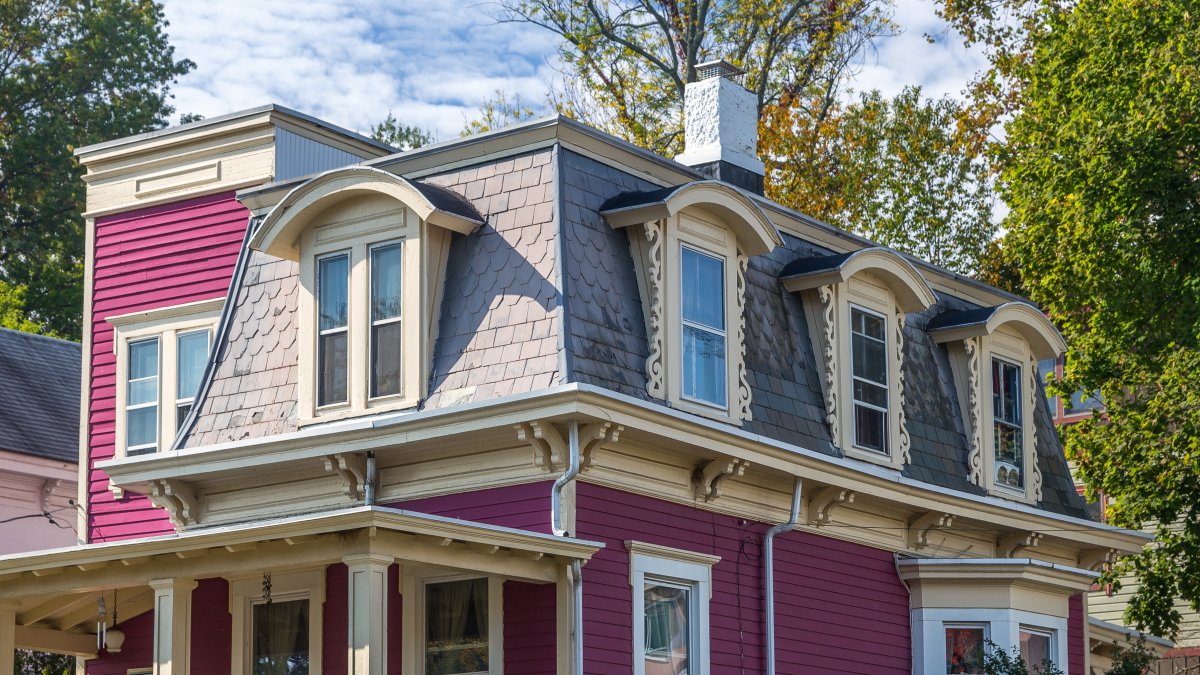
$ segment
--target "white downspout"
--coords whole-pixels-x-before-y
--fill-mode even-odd
[[[552,529],[555,536],[565,537],[569,535],[562,523],[562,490],[578,476],[580,465],[580,451],[578,422],[572,419],[569,423],[569,461],[567,469],[554,483],[551,496],[552,504]],[[572,659],[572,675],[583,675],[582,612],[583,591],[582,586],[582,564],[577,560],[571,563],[568,574],[568,579],[571,586],[572,603],[570,621],[570,632]]]
[[[364,505],[369,506],[375,505],[376,498],[377,476],[376,458],[374,451],[368,451],[366,461],[366,472],[364,490]]]
[[[765,651],[767,675],[775,675],[775,621],[774,598],[774,564],[773,557],[774,539],[777,535],[794,529],[798,522],[803,486],[803,480],[798,475],[795,479],[790,517],[787,522],[772,527],[765,535],[763,548],[764,570]]]

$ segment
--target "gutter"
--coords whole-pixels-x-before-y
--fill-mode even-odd
[[[572,675],[583,675],[582,610],[583,599],[582,572],[582,565],[578,559],[571,561],[568,571],[568,582],[571,587],[570,643],[571,659],[571,667],[570,671]],[[579,425],[577,420],[571,419],[569,423],[569,462],[565,471],[553,484],[551,496],[551,520],[553,535],[560,537],[570,536],[563,524],[562,501],[562,490],[578,476],[580,465]]]
[[[790,531],[796,527],[798,523],[803,486],[803,479],[797,476],[794,481],[794,489],[789,520],[784,523],[776,525],[769,530],[764,537],[763,551],[764,569],[765,656],[766,660],[766,675],[775,675],[775,620],[774,597],[774,540],[777,535]]]

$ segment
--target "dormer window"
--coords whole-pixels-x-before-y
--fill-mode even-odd
[[[443,188],[413,182],[386,172],[364,167],[352,167],[323,174],[294,189],[266,217],[250,245],[274,256],[299,261],[301,290],[298,305],[300,327],[298,400],[300,424],[415,407],[426,394],[433,338],[436,334],[436,309],[452,232],[467,234],[482,224],[482,219],[462,197]]]
[[[646,361],[647,393],[685,411],[723,421],[738,423],[750,419],[750,393],[745,364],[745,273],[749,257],[766,253],[782,243],[779,233],[754,202],[735,187],[716,181],[701,181],[650,192],[628,193],[609,200],[600,211],[614,228],[628,228],[643,302],[650,353]]]
[[[1049,320],[1035,308],[1021,301],[992,307],[944,312],[931,320],[927,329],[936,342],[946,345],[959,390],[959,398],[970,445],[967,470],[969,479],[992,494],[1029,503],[1041,501],[1041,475],[1037,460],[1037,438],[1034,425],[1034,411],[1039,402],[1038,360],[1054,359],[1065,350],[1065,343]]]
[[[902,373],[903,331],[906,313],[927,310],[937,299],[920,274],[901,255],[884,248],[870,248],[851,253],[801,259],[787,265],[779,276],[786,290],[803,292],[811,335],[825,373],[822,382],[832,440],[849,456],[899,469],[907,462],[909,443],[904,414],[904,381]]]

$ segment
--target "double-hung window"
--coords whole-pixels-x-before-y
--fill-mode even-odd
[[[634,604],[634,675],[656,675],[667,672],[673,675],[707,675],[709,655],[709,600],[711,593],[711,566],[719,561],[719,557],[631,541],[625,543],[631,554],[631,580]]]
[[[318,260],[317,273],[318,352],[317,356],[318,384],[318,406],[341,404],[348,402],[349,300],[349,283],[350,255],[344,252],[323,257]]]
[[[126,452],[131,456],[155,451],[158,447],[159,413],[159,337],[153,337],[130,342],[128,346],[129,361],[125,411],[126,417]]]
[[[987,638],[987,624],[968,624],[964,625],[946,624],[945,628],[946,660],[946,668],[944,672],[948,675],[961,674],[984,674],[983,664]]]
[[[402,244],[397,242],[372,246],[370,258],[371,316],[370,351],[370,398],[399,395],[402,390],[401,370],[402,366]]]
[[[323,613],[321,609],[325,579],[324,569],[275,573],[266,587],[261,577],[251,576],[229,580],[229,595],[233,638],[230,671],[256,675],[305,675],[322,672],[323,652]]]
[[[851,305],[851,371],[853,403],[854,445],[859,448],[886,455],[890,453],[888,439],[888,415],[889,399],[888,382],[887,321],[885,317]]]
[[[176,373],[175,425],[176,432],[180,429],[184,420],[193,407],[195,397],[198,392],[210,348],[210,331],[206,329],[177,333],[176,342],[176,352],[177,356]]]
[[[995,485],[1016,490],[1024,489],[1024,433],[1021,390],[1022,366],[994,357],[991,362],[992,374],[993,431],[995,457],[994,466],[994,477]]]
[[[251,658],[252,673],[266,675],[306,675],[310,672],[309,621],[310,601],[306,598],[271,602],[257,601],[252,604],[252,626],[253,642]]]
[[[682,357],[682,394],[687,399],[723,408],[727,406],[726,325],[725,290],[725,259],[682,245],[681,250]]]
[[[432,568],[404,575],[403,610],[404,639],[402,651],[404,672],[416,675],[484,675],[502,672],[504,668],[503,603],[504,583],[500,577],[484,577],[449,574],[453,570]]]

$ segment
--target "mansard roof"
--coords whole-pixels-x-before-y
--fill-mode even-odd
[[[628,233],[608,220],[615,210],[667,205],[684,185],[663,188],[641,173],[557,143],[438,168],[423,154],[420,180],[404,179],[430,201],[433,207],[448,211],[466,202],[484,223],[467,234],[454,234],[449,249],[428,387],[421,409],[438,409],[542,390],[561,384],[580,383],[664,406],[647,394],[645,365],[648,354],[647,329]],[[911,441],[911,460],[902,470],[904,476],[941,488],[979,496],[985,492],[967,480],[968,440],[947,354],[927,328],[947,326],[947,316],[975,316],[985,308],[971,292],[955,295],[954,288],[976,289],[978,283],[954,280],[930,287],[928,270],[887,249],[833,250],[830,238],[805,238],[767,221],[778,245],[748,259],[745,296],[747,381],[752,391],[752,418],[740,428],[761,437],[839,458],[843,453],[831,440],[821,387],[822,364],[812,345],[803,295],[786,290],[786,280],[828,273],[852,275],[860,263],[887,261],[911,301],[904,336],[905,413]],[[177,448],[193,448],[296,431],[297,266],[258,250],[250,255],[227,312],[228,334],[218,348],[208,395],[198,402],[194,430],[177,440]],[[1075,489],[1044,401],[1034,412],[1044,495],[1038,507],[1065,515],[1088,517]],[[403,163],[391,162],[388,170],[401,170]]]
[[[1009,326],[1018,332],[1029,344],[1037,359],[1053,359],[1065,352],[1066,344],[1061,335],[1045,315],[1035,307],[1025,302],[1010,302],[999,305],[968,310],[950,311],[937,316],[930,322],[928,329],[938,342],[944,342],[989,334],[1002,326]]]
[[[78,427],[80,394],[81,348],[78,343],[0,328],[0,404],[0,450],[74,463],[78,462]]]
[[[870,247],[846,253],[816,256],[794,260],[780,271],[779,278],[787,289],[794,291],[832,283],[841,283],[860,272],[867,272],[883,278],[895,294],[898,302],[905,312],[922,311],[932,306],[936,301],[935,293],[924,278],[904,256],[886,247]]]

